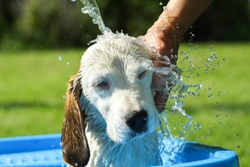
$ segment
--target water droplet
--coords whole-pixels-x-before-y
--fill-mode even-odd
[[[198,128],[202,128],[202,125],[198,123],[197,126]]]
[[[173,50],[175,49],[171,48],[170,53],[173,53]]]
[[[70,65],[70,62],[67,62],[67,65]]]
[[[221,116],[221,114],[217,114],[216,117],[217,118]]]
[[[61,61],[62,61],[62,56],[58,56],[58,60]]]
[[[164,4],[161,2],[158,4],[162,6]]]
[[[213,50],[213,46],[211,45],[209,48],[210,52],[211,51]]]
[[[213,96],[213,94],[209,94],[208,97],[209,98]]]
[[[76,2],[76,0],[71,0],[72,2]]]
[[[210,58],[207,58],[207,62],[212,62],[214,61]]]

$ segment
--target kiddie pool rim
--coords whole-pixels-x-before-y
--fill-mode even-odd
[[[17,166],[22,167],[31,166],[35,167],[42,166],[66,166],[62,159],[61,146],[61,134],[51,134],[47,135],[43,135],[31,136],[20,137],[4,138],[0,139],[0,167],[12,166],[17,167]],[[239,167],[239,162],[237,154],[233,151],[227,150],[219,147],[215,147],[203,145],[198,143],[192,142],[187,141],[183,152],[178,154],[185,163],[170,165],[172,167],[229,167]],[[38,154],[42,159],[37,159]]]

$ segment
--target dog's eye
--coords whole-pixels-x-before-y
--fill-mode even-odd
[[[147,73],[146,69],[145,71],[144,71],[138,75],[138,79],[142,79],[144,76],[145,78],[145,76]]]
[[[109,86],[106,81],[100,81],[102,82],[98,82],[96,85],[96,87],[100,88],[101,89],[109,89]]]

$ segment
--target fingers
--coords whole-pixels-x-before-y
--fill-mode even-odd
[[[155,93],[154,99],[155,105],[159,113],[163,112],[165,108],[167,100],[168,100],[169,92],[167,89],[167,86],[165,81],[161,75],[157,73],[153,73],[152,87],[154,88],[156,92]]]
[[[152,87],[156,90],[156,93],[154,97],[155,105],[159,113],[163,112],[165,108],[168,98],[170,91],[168,83],[168,80],[167,82],[165,78],[169,76],[164,75],[157,71],[157,70],[161,71],[162,70],[164,71],[165,69],[160,69],[162,68],[166,68],[167,72],[167,68],[171,66],[171,64],[176,64],[177,58],[177,49],[173,47],[170,47],[173,45],[167,45],[167,42],[162,40],[164,39],[159,36],[154,36],[157,34],[149,32],[145,35],[140,37],[144,40],[146,44],[150,46],[152,51],[151,58],[153,63],[156,70],[153,75]]]
[[[156,108],[158,111],[160,113],[164,111],[166,106],[166,103],[168,99],[168,95],[165,93],[160,92],[156,91],[156,93],[154,97],[155,104]]]

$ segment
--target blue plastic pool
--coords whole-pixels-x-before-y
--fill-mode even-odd
[[[9,167],[13,166],[18,167],[43,167],[47,166],[56,167],[62,167],[67,165],[63,162],[61,150],[60,140],[61,134],[53,134],[51,135],[45,135],[24,137],[6,138],[0,139],[0,167]],[[239,167],[238,157],[235,152],[216,147],[205,146],[197,143],[187,142],[183,151],[178,155],[183,163],[179,164],[171,165],[171,167],[233,167]]]

